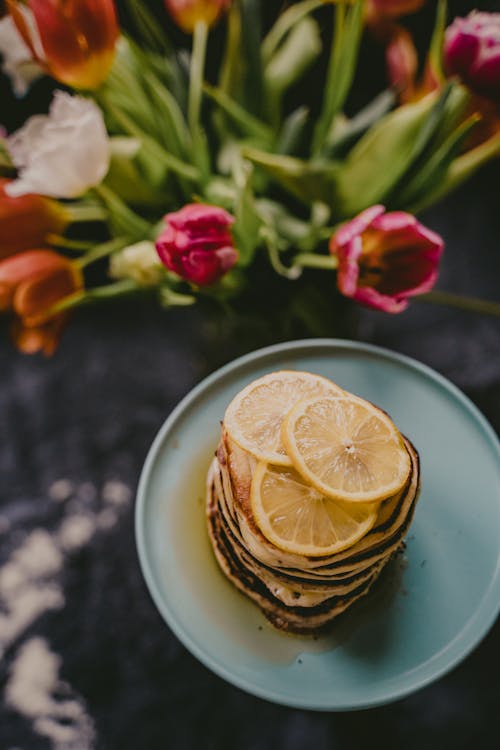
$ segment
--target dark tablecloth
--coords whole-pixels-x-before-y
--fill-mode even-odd
[[[0,633],[5,649],[0,671],[3,699],[0,715],[0,747],[27,750],[54,748],[168,749],[317,750],[352,748],[498,748],[500,693],[500,631],[497,626],[460,666],[431,686],[392,705],[363,712],[319,714],[276,706],[245,694],[216,677],[193,658],[169,631],[152,603],[139,570],[133,532],[134,492],[143,460],[156,432],[177,401],[214,368],[251,349],[283,338],[273,324],[236,335],[198,309],[164,312],[147,302],[83,310],[74,319],[56,356],[49,360],[21,356],[1,337],[0,445],[1,489],[0,512]],[[351,336],[408,354],[437,369],[465,391],[496,428],[500,429],[500,327],[498,319],[415,302],[406,313],[394,317],[361,309],[349,325]],[[492,165],[464,189],[422,217],[448,242],[439,288],[498,300],[500,267],[499,240],[498,165]]]

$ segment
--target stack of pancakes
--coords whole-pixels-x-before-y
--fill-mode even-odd
[[[231,440],[223,424],[221,440],[207,476],[207,514],[209,534],[218,563],[229,580],[259,606],[269,620],[277,627],[289,632],[309,634],[322,631],[340,614],[368,592],[384,568],[403,545],[403,539],[411,521],[419,493],[420,477],[418,453],[405,437],[404,443],[411,460],[411,470],[404,486],[398,493],[379,504],[375,525],[351,547],[331,556],[315,557],[289,553],[278,548],[262,534],[253,516],[250,498],[252,478],[257,462],[254,457]]]

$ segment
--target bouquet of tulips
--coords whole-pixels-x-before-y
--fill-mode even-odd
[[[405,310],[411,297],[432,294],[444,241],[415,217],[419,211],[442,198],[489,160],[500,155],[500,14],[475,12],[448,25],[446,0],[438,0],[432,40],[421,66],[412,38],[399,17],[419,10],[426,0],[300,0],[269,19],[270,6],[259,0],[166,0],[162,18],[140,0],[123,2],[131,31],[121,32],[114,0],[6,0],[7,13],[0,20],[0,54],[15,91],[22,96],[36,76],[49,75],[58,82],[48,114],[36,114],[15,132],[0,137],[0,310],[11,316],[13,341],[22,351],[52,353],[72,308],[96,300],[111,300],[121,295],[155,294],[162,306],[191,305],[204,296],[227,303],[245,289],[253,265],[296,284],[307,267],[332,276],[331,289],[362,304],[394,314]],[[384,47],[388,86],[357,112],[345,114],[364,39],[370,34]],[[107,263],[107,283],[89,287],[87,269],[95,262]],[[494,303],[483,303],[486,310],[499,313]]]

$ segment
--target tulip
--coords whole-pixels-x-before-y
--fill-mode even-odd
[[[369,0],[367,10],[369,19],[373,19],[374,17],[395,18],[416,12],[425,4],[426,0]]]
[[[231,0],[165,0],[165,5],[169,13],[180,28],[187,33],[192,34],[197,23],[202,21],[209,26],[213,25],[217,20],[223,11],[230,7]]]
[[[33,353],[41,351],[48,356],[55,351],[61,332],[66,320],[66,313],[55,313],[50,310],[57,302],[83,289],[83,280],[80,270],[68,259],[50,250],[29,250],[0,261],[0,311],[11,311],[14,315],[12,333],[16,346],[25,353]]]
[[[101,111],[93,101],[79,96],[73,96],[61,91],[56,91],[48,115],[37,115],[29,118],[23,127],[7,138],[7,146],[13,162],[19,171],[19,176],[5,187],[6,193],[13,197],[32,193],[61,198],[75,198],[102,181],[109,168],[110,158],[110,145]]]
[[[0,258],[6,257],[17,252],[46,244],[48,234],[62,234],[70,222],[69,212],[60,204],[48,198],[33,194],[28,194],[15,198],[10,197],[5,190],[10,181],[0,178]]]
[[[87,89],[95,89],[106,79],[113,61],[119,30],[114,0],[27,0],[26,4],[17,0],[7,0],[7,5],[19,32],[30,49],[34,59],[44,67],[48,73],[62,83],[76,88]],[[31,17],[26,15],[26,8],[31,13]]]
[[[390,83],[397,90],[405,93],[413,90],[413,87],[418,66],[418,58],[416,49],[411,36],[407,30],[398,25],[394,25],[393,32],[390,37],[386,49],[386,64]]]
[[[156,249],[161,260],[167,268],[186,280],[198,286],[211,285],[221,278],[238,260],[238,251],[234,248],[233,240],[229,229],[235,219],[223,209],[215,206],[200,204],[188,204],[179,211],[165,215],[166,227],[156,241]]]
[[[500,102],[500,13],[472,12],[465,18],[456,18],[446,32],[444,48],[444,63],[446,71],[452,75],[457,75],[472,91],[495,101]]]
[[[437,279],[439,261],[443,248],[443,241],[439,236],[422,225],[410,214],[402,212],[385,213],[384,206],[376,205],[367,209],[341,227],[330,240],[330,252],[338,259],[337,284],[341,293],[367,306],[390,313],[397,313],[406,309],[410,297],[430,291]]]
[[[387,72],[389,81],[398,93],[400,102],[405,103],[418,100],[440,87],[439,77],[428,57],[421,75],[417,76],[418,66],[418,57],[414,42],[410,34],[403,26],[392,22],[385,25],[383,32],[379,36],[386,46],[385,53]]]

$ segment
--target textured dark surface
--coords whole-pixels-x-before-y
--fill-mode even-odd
[[[133,496],[142,464],[153,437],[175,404],[202,378],[232,358],[258,347],[306,333],[298,323],[285,327],[256,300],[254,312],[236,324],[201,309],[162,312],[151,302],[85,310],[76,315],[54,359],[23,357],[11,349],[3,330],[0,340],[0,631],[6,650],[0,650],[0,749],[39,750],[225,750],[343,750],[361,747],[414,750],[491,750],[498,747],[500,694],[500,631],[498,624],[464,662],[437,683],[393,705],[362,712],[321,714],[283,708],[249,696],[222,681],[197,662],[167,629],[151,601],[138,566],[133,531]],[[321,335],[348,336],[413,356],[438,370],[465,391],[500,432],[500,322],[496,319],[415,302],[406,313],[393,317],[341,304],[321,318]],[[499,300],[500,256],[499,163],[489,166],[466,187],[421,218],[443,236],[447,245],[438,287],[444,290]],[[52,705],[39,700],[51,690],[33,692],[33,684],[47,676],[47,667],[26,650],[39,645],[58,662],[59,678]],[[18,552],[35,540],[44,540],[46,553],[30,572],[23,569]],[[33,673],[22,684],[21,699],[12,689],[23,657]],[[21,620],[23,605],[36,591],[43,592],[39,608]],[[80,536],[67,535],[70,521]],[[13,124],[25,115],[12,115]]]
[[[413,696],[389,706],[359,713],[322,715],[274,706],[240,692],[206,670],[183,648],[160,619],[148,595],[138,567],[133,534],[133,503],[123,502],[115,519],[65,555],[63,568],[53,578],[64,596],[64,605],[41,614],[7,648],[1,674],[3,689],[9,684],[9,671],[27,640],[42,636],[53,653],[61,657],[60,675],[95,723],[95,741],[57,744],[42,738],[32,717],[4,707],[0,723],[0,748],[160,748],[187,749],[236,747],[246,750],[361,747],[448,748],[495,748],[494,733],[498,729],[500,630],[495,627],[479,647],[454,672]],[[65,517],[85,511],[93,518],[106,506],[102,491],[107,482],[119,480],[134,491],[142,463],[152,438],[174,405],[199,380],[221,364],[253,347],[282,338],[278,329],[242,324],[236,333],[230,325],[215,324],[195,309],[163,314],[147,303],[133,307],[98,308],[80,313],[67,332],[57,355],[51,360],[24,357],[14,352],[2,337],[0,410],[1,530],[1,562],[5,562],[33,529],[46,529],[54,535]],[[354,337],[409,354],[434,367],[464,389],[499,431],[500,427],[500,326],[498,320],[417,303],[397,318],[361,310],[353,316],[346,307],[347,321],[324,321],[334,334],[348,330]],[[424,219],[448,240],[440,283],[440,288],[498,299],[500,217],[495,189],[498,165],[484,171],[465,189],[428,213]],[[74,498],[60,503],[48,497],[54,480],[69,479],[75,487]]]

